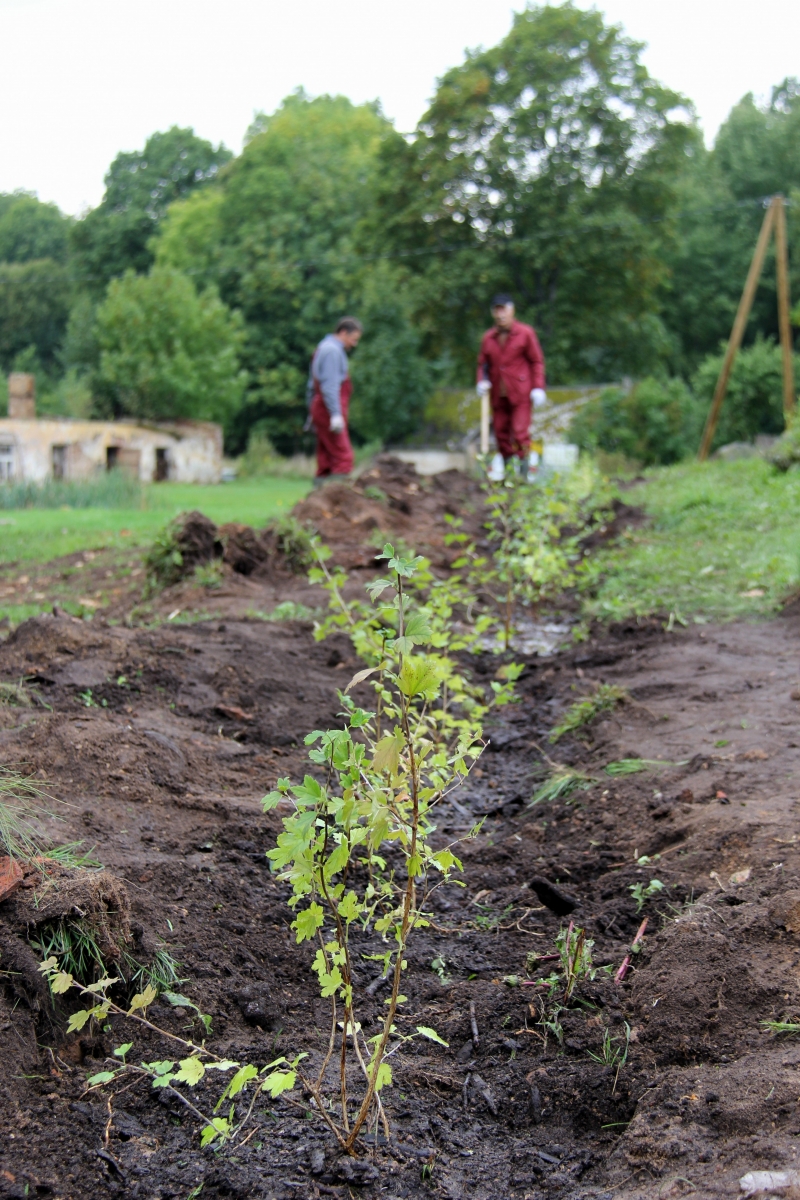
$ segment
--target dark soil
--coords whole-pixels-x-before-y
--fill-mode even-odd
[[[65,1035],[71,1001],[52,1002],[40,986],[20,913],[32,892],[0,904],[2,1121],[0,1128],[0,1197],[53,1196],[63,1200],[313,1196],[530,1198],[733,1196],[745,1171],[797,1166],[800,1045],[762,1029],[765,1019],[800,1020],[800,860],[797,847],[798,618],[755,625],[696,626],[667,633],[657,620],[615,627],[549,659],[529,658],[519,684],[521,699],[489,727],[490,744],[468,784],[440,816],[440,835],[450,838],[485,814],[483,831],[463,852],[466,886],[438,893],[435,926],[418,934],[410,950],[400,1030],[431,1025],[450,1046],[415,1040],[393,1058],[394,1087],[384,1092],[393,1141],[364,1146],[359,1160],[344,1160],[300,1096],[259,1104],[243,1144],[200,1150],[197,1124],[169,1095],[125,1078],[108,1088],[87,1091],[86,1080],[120,1042],[134,1041],[133,1062],[169,1056],[165,1042],[115,1018],[100,1033]],[[285,887],[271,876],[264,856],[280,828],[280,813],[262,814],[259,800],[281,776],[301,777],[307,766],[304,735],[337,722],[337,692],[361,665],[344,635],[315,643],[309,623],[244,619],[243,609],[312,595],[302,580],[257,566],[248,576],[226,577],[223,618],[147,629],[49,616],[26,622],[0,644],[0,679],[26,679],[49,707],[0,708],[0,761],[35,775],[59,801],[58,841],[83,840],[124,888],[131,907],[125,918],[143,946],[163,945],[182,963],[182,991],[212,1015],[214,1052],[259,1065],[303,1050],[319,1062],[328,1016],[310,971],[311,951],[294,943]],[[594,964],[618,968],[644,916],[648,934],[624,984],[601,970],[561,1015],[562,1040],[542,1030],[538,989],[504,983],[504,976],[531,977],[528,955],[553,953],[555,936],[571,919],[594,940]],[[575,736],[550,747],[546,737],[565,707],[600,681],[625,686],[632,699]],[[551,759],[577,766],[598,781],[566,802],[528,804]],[[606,775],[606,763],[636,756],[666,764],[629,777]],[[149,1012],[156,1024],[179,1033],[190,1025],[186,1013],[158,1001]],[[631,1039],[625,1065],[598,1062],[605,1027],[622,1048],[628,1024]],[[666,886],[638,912],[630,888],[656,878]],[[384,1007],[380,987],[359,1013],[370,1035]],[[162,603],[197,605],[198,590],[181,584]],[[498,663],[490,654],[473,661],[474,676],[489,683]],[[335,507],[336,484],[303,503]],[[196,1099],[210,1108],[220,1088],[201,1082]],[[376,978],[376,964],[364,959],[359,985]],[[436,497],[440,482],[410,495]]]

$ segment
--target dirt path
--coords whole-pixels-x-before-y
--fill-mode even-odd
[[[395,1140],[354,1164],[337,1158],[322,1129],[287,1100],[262,1109],[246,1146],[200,1151],[195,1124],[140,1082],[113,1098],[109,1127],[108,1092],[85,1092],[85,1079],[129,1032],[122,1022],[98,1038],[65,1037],[63,1021],[25,975],[8,974],[2,1003],[0,1197],[289,1197],[604,1197],[733,1196],[745,1171],[798,1167],[800,1046],[762,1030],[763,1019],[800,1019],[800,896],[795,771],[800,745],[798,621],[787,618],[760,625],[698,626],[666,633],[658,622],[620,627],[551,659],[530,658],[520,684],[523,702],[506,713],[470,785],[442,817],[442,835],[465,829],[477,814],[488,814],[483,833],[465,852],[466,890],[452,889],[438,903],[438,930],[421,934],[410,955],[404,1026],[433,1025],[450,1049],[415,1041],[395,1061],[395,1086],[386,1097]],[[314,644],[308,625],[232,619],[144,631],[60,618],[29,621],[0,644],[0,679],[32,677],[51,710],[0,707],[0,762],[27,765],[66,805],[58,840],[85,839],[128,888],[139,938],[163,941],[184,966],[182,990],[213,1015],[213,1045],[220,1054],[260,1063],[304,1048],[319,1057],[326,1015],[311,980],[309,953],[294,946],[284,888],[270,876],[263,857],[279,826],[260,812],[259,798],[281,777],[305,772],[304,733],[335,721],[337,691],[359,665],[344,637]],[[581,992],[582,1004],[560,1013],[561,1039],[543,1034],[533,990],[509,986],[502,976],[527,974],[526,955],[551,951],[557,930],[573,918],[595,941],[595,963],[618,967],[644,914],[651,922],[644,950],[621,988],[602,972]],[[633,698],[587,732],[547,748],[546,736],[567,704],[598,682],[621,684]],[[599,780],[568,803],[526,804],[546,770],[539,747]],[[626,1021],[632,1030],[627,1062],[620,1070],[597,1061],[604,1027],[624,1046]],[[685,764],[622,777],[604,775],[605,764],[633,756]],[[655,878],[666,886],[638,915],[629,889]],[[0,967],[9,970],[10,906],[0,905]],[[159,1002],[151,1011],[165,1028],[184,1029],[186,1018]],[[164,1045],[137,1038],[137,1058],[163,1057]],[[379,990],[363,1019],[376,1022],[383,1007]],[[475,666],[488,679],[496,664],[488,655]],[[480,1032],[477,1047],[470,1032],[470,1003]],[[361,983],[374,978],[374,964],[364,961]]]

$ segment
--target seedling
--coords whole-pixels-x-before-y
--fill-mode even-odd
[[[572,799],[576,793],[589,790],[595,781],[592,777],[573,769],[559,766],[549,778],[537,789],[530,803],[532,805],[544,802],[549,802]]]
[[[591,1051],[587,1051],[590,1058],[603,1065],[616,1069],[612,1094],[615,1092],[621,1068],[626,1064],[630,1045],[631,1029],[629,1023],[625,1022],[625,1033],[624,1044],[620,1044],[621,1039],[612,1036],[608,1028],[604,1029],[601,1051],[599,1055]]]
[[[637,905],[637,914],[641,911],[647,901],[660,893],[664,888],[664,884],[657,879],[653,879],[646,885],[639,883],[629,885],[629,890]]]
[[[323,998],[331,1001],[331,1026],[326,1054],[315,1079],[298,1070],[298,1076],[342,1148],[350,1152],[371,1113],[388,1128],[379,1093],[393,1081],[389,1057],[402,1043],[394,1019],[404,1000],[400,984],[406,965],[406,947],[415,930],[428,924],[424,908],[432,892],[462,868],[451,846],[434,849],[432,811],[451,790],[462,783],[483,748],[466,684],[444,650],[448,640],[430,650],[435,634],[428,610],[414,604],[409,587],[423,560],[398,556],[388,543],[377,559],[386,561],[390,575],[367,584],[373,609],[342,600],[342,575],[327,571],[324,553],[318,552],[320,567],[312,576],[328,588],[334,610],[330,622],[348,627],[354,645],[368,664],[340,695],[345,727],[310,733],[305,740],[323,783],[308,773],[301,785],[283,778],[263,802],[266,811],[288,798],[295,811],[283,820],[284,831],[268,855],[280,878],[291,885],[296,942],[317,941],[318,947],[313,964]],[[387,949],[380,955],[390,986],[385,1015],[375,1036],[366,1038],[358,1018],[350,936],[353,925],[380,934]],[[357,707],[347,693],[369,679],[376,697],[375,712]],[[337,1049],[339,1082],[336,1111],[326,1091],[328,1067]],[[419,1027],[418,1035],[440,1040],[435,1032]],[[351,1097],[353,1074],[360,1081],[356,1098]],[[450,686],[450,704],[443,699],[445,681]]]
[[[783,1034],[796,1034],[800,1033],[800,1023],[788,1021],[770,1020],[761,1021],[761,1027],[776,1035]]]
[[[627,699],[628,695],[625,689],[616,685],[600,684],[592,695],[583,698],[571,705],[558,725],[554,728],[549,736],[549,741],[554,744],[563,736],[585,726],[595,719],[600,713],[613,710],[617,705]]]

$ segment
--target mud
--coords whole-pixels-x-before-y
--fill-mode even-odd
[[[590,640],[546,658],[526,656],[519,703],[491,722],[489,746],[469,782],[440,817],[440,836],[451,838],[485,815],[482,834],[464,848],[465,887],[437,893],[435,923],[411,945],[400,1029],[433,1026],[449,1046],[412,1041],[393,1060],[395,1086],[384,1094],[393,1141],[366,1144],[359,1160],[342,1159],[300,1098],[259,1105],[246,1144],[200,1150],[196,1121],[145,1081],[87,1092],[86,1081],[115,1045],[135,1039],[137,1061],[163,1058],[164,1043],[115,1018],[98,1036],[65,1035],[69,1004],[20,985],[36,977],[36,960],[21,936],[20,891],[0,906],[0,969],[7,971],[1,1009],[0,1197],[315,1197],[639,1198],[737,1195],[743,1173],[797,1167],[800,1042],[765,1030],[763,1020],[800,1020],[800,876],[796,778],[800,745],[798,617],[767,623],[666,629],[657,619],[594,631]],[[28,683],[48,707],[0,708],[0,762],[26,769],[60,800],[55,838],[90,845],[130,900],[129,927],[167,947],[182,965],[182,990],[214,1018],[211,1044],[217,1053],[258,1064],[304,1049],[318,1063],[325,1041],[326,1011],[312,980],[309,950],[294,945],[285,887],[271,876],[264,857],[279,828],[278,817],[262,815],[259,799],[282,776],[305,773],[305,733],[336,722],[337,692],[360,665],[344,635],[315,643],[308,621],[270,622],[244,617],[245,604],[265,608],[285,598],[319,604],[304,583],[288,575],[259,579],[260,565],[248,575],[226,576],[215,619],[147,628],[47,616],[26,622],[0,644],[0,679]],[[560,1016],[561,1040],[540,1025],[542,989],[510,985],[503,977],[542,978],[528,955],[553,953],[555,935],[571,920],[588,931],[598,972]],[[552,747],[546,737],[566,706],[601,681],[624,686],[632,699],[588,728]],[[568,802],[528,803],[554,762],[578,767],[596,782]],[[623,984],[613,979],[644,916],[647,935]],[[608,775],[604,767],[626,757],[664,763],[628,777]],[[179,1033],[190,1021],[161,1001],[150,1010],[155,1023]],[[665,886],[638,911],[630,889],[653,878]],[[498,662],[488,653],[472,661],[474,677],[489,684]],[[307,500],[338,520],[334,485]],[[361,1015],[370,1033],[384,1008],[378,987]],[[163,602],[198,606],[198,589],[181,584]],[[601,1062],[604,1028],[627,1061]],[[376,965],[364,958],[359,983],[375,980]],[[197,1100],[211,1105],[217,1095],[202,1081]],[[377,939],[363,939],[363,953],[375,953]]]

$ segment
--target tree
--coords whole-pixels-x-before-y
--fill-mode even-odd
[[[69,310],[70,289],[66,268],[51,259],[42,259],[18,263],[0,263],[0,361],[3,371],[11,369],[14,360],[23,351],[31,350],[34,358],[46,368],[53,366],[66,323]]]
[[[130,269],[140,273],[147,271],[153,261],[153,253],[148,245],[169,205],[206,185],[233,156],[223,145],[215,147],[209,142],[196,136],[192,130],[173,127],[166,132],[152,134],[141,151],[118,153],[105,178],[106,189],[102,203],[74,226],[72,242],[77,277],[82,285],[97,296],[101,295],[109,281]]]
[[[411,144],[395,134],[384,138],[376,233],[383,245],[408,254],[420,275],[429,353],[452,348],[471,364],[488,297],[492,290],[513,290],[522,313],[533,320],[544,341],[551,378],[640,371],[668,348],[657,310],[657,289],[663,273],[653,226],[669,215],[687,151],[699,141],[686,100],[652,80],[638,58],[640,48],[594,11],[584,12],[570,4],[529,8],[516,16],[511,32],[497,47],[468,54],[464,64],[445,74]]]
[[[49,259],[59,263],[65,263],[68,252],[68,237],[72,222],[60,212],[56,205],[40,202],[35,195],[23,191],[10,194],[0,194],[0,262],[22,263],[34,260]]]
[[[283,452],[298,447],[305,415],[305,381],[314,347],[341,314],[359,308],[363,249],[357,232],[373,204],[379,144],[389,125],[373,105],[356,106],[342,96],[311,99],[300,91],[287,98],[273,115],[256,117],[242,155],[229,165],[212,193],[177,204],[166,217],[156,248],[157,261],[217,282],[225,302],[242,311],[246,327],[244,359],[251,381],[246,405],[236,420],[236,439],[243,449],[249,428],[257,422]]]
[[[97,310],[96,334],[100,360],[93,377],[94,391],[109,415],[155,420],[194,419],[230,423],[241,402],[246,381],[238,363],[242,340],[240,318],[228,310],[212,287],[199,294],[189,278],[170,268],[154,267],[146,277],[130,271],[110,284],[106,297]]]

